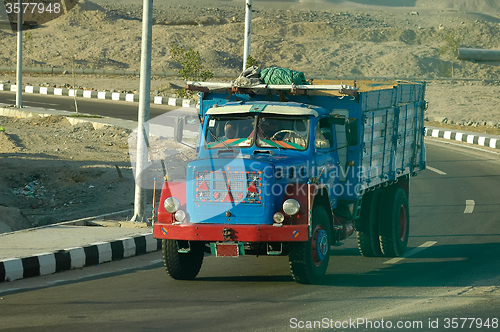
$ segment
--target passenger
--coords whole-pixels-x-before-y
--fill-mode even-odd
[[[330,143],[328,139],[323,134],[323,130],[328,130],[325,128],[320,128],[319,125],[316,129],[316,142],[315,144],[316,148],[330,148]]]

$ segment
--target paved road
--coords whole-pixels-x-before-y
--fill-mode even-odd
[[[81,98],[77,98],[78,111],[81,113],[96,114],[104,116],[113,117],[136,121],[138,120],[138,110],[139,104],[135,102],[115,101]],[[23,106],[40,107],[50,109],[55,109],[71,111],[75,111],[74,99],[66,96],[54,96],[34,95],[23,93]],[[150,117],[153,118],[172,110],[179,108],[166,105],[159,105],[151,104],[150,109]],[[12,92],[0,91],[0,103],[11,104],[15,104],[15,93]]]
[[[381,258],[364,258],[359,255],[354,236],[346,240],[344,246],[334,249],[330,267],[323,285],[299,285],[291,279],[287,257],[206,258],[198,278],[194,281],[175,281],[168,278],[162,266],[160,253],[155,253],[104,265],[9,283],[0,284],[0,329],[63,331],[115,330],[132,331],[148,330],[189,331],[278,331],[301,330],[316,321],[337,331],[500,331],[500,231],[498,193],[500,186],[500,156],[433,142],[428,142],[428,160],[432,170],[427,170],[413,179],[411,191],[411,234],[408,257],[398,261]],[[482,318],[473,321],[459,318]],[[397,328],[398,324],[409,328]]]

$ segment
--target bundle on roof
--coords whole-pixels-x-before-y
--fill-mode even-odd
[[[303,72],[295,71],[287,68],[275,67],[271,67],[265,69],[261,71],[261,77],[262,81],[266,84],[273,85],[288,85],[292,84],[301,85],[305,85],[309,83],[306,80]]]
[[[261,78],[261,71],[259,67],[255,66],[251,66],[242,72],[239,76],[235,81],[235,86],[242,87],[250,87],[254,85],[257,85],[262,83]]]

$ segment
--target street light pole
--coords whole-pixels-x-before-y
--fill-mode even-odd
[[[23,11],[22,0],[19,0],[19,7],[17,27],[17,69],[16,98],[16,108],[22,108],[22,50],[22,15]]]
[[[246,65],[247,59],[250,54],[250,42],[251,30],[252,8],[252,0],[246,0],[246,6],[245,25],[244,46],[243,68],[243,72],[246,68]]]
[[[152,14],[153,0],[143,0],[143,7],[142,37],[141,56],[140,84],[139,99],[138,121],[137,140],[136,181],[135,187],[134,214],[132,221],[139,222],[147,222],[146,211],[146,193],[145,182],[146,174],[145,170],[148,160],[149,134],[150,102],[151,74],[152,22]]]

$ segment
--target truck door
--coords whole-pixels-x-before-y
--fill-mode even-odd
[[[348,169],[347,164],[347,156],[348,148],[347,150],[346,130],[345,125],[334,125],[335,140],[338,157],[338,165],[339,181],[344,182],[346,181],[346,177]],[[348,117],[350,112],[347,110],[334,109],[333,113],[342,115]]]
[[[341,193],[337,193],[331,191],[335,189],[339,179],[338,158],[334,137],[333,125],[329,123],[328,118],[322,118],[317,123],[315,131],[315,137],[314,141],[315,147],[315,162],[316,160],[315,176],[318,177],[320,173],[321,175],[318,179],[320,183],[326,183],[330,191],[330,198],[333,199]]]

